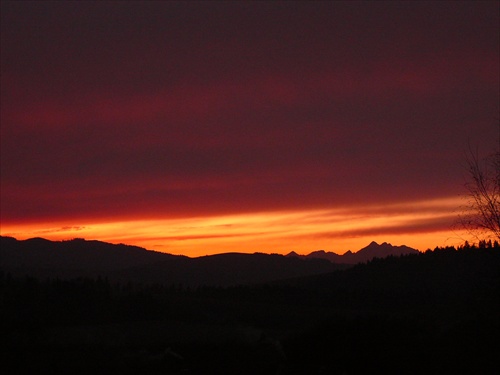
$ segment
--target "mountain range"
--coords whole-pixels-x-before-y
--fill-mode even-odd
[[[243,284],[254,284],[299,277],[327,273],[335,270],[347,268],[357,263],[366,262],[376,257],[399,256],[405,254],[418,253],[418,250],[403,246],[393,246],[387,243],[379,244],[374,242],[354,253],[349,251],[342,255],[321,250],[303,256],[293,252],[286,255],[256,253],[252,254],[236,253],[228,253],[191,258],[186,256],[174,255],[148,250],[140,247],[121,244],[113,244],[93,240],[75,239],[67,241],[52,241],[41,238],[20,240],[10,237],[0,236],[0,269],[15,275],[30,275],[40,277],[72,278],[79,277],[106,277],[116,281],[128,282],[173,284],[191,286],[207,285],[224,286]]]
[[[418,253],[418,250],[412,248],[404,245],[398,246],[394,246],[386,242],[379,244],[373,240],[369,245],[361,249],[356,252],[348,251],[342,255],[332,252],[326,252],[323,250],[314,251],[307,255],[299,255],[294,252],[287,254],[288,257],[297,257],[307,259],[313,258],[329,260],[331,262],[345,264],[355,264],[372,260],[374,258],[384,258],[390,256],[400,256],[414,253]]]

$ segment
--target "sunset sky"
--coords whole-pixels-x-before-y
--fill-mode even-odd
[[[362,248],[373,240],[421,249],[460,244],[466,236],[454,225],[464,201],[465,155],[469,143],[487,155],[498,145],[499,91],[499,1],[371,2],[212,2],[105,2],[1,1],[1,235],[23,239],[37,236],[59,241],[76,237],[136,245],[168,253],[195,256],[225,252],[307,253],[320,249],[341,253]]]

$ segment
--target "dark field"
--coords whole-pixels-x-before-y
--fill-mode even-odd
[[[186,287],[179,285],[128,283],[111,281],[106,278],[46,279],[0,273],[1,364],[9,373],[50,374],[364,374],[368,373],[411,374],[493,374],[498,363],[498,339],[500,335],[500,247],[487,245],[479,247],[437,249],[420,254],[374,260],[344,270],[268,283],[225,287],[210,286]]]

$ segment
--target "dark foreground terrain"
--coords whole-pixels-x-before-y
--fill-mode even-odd
[[[424,253],[378,259],[343,270],[269,283],[227,287],[217,286],[186,287],[175,284],[119,282],[100,277],[82,277],[71,279],[47,278],[13,275],[5,270],[0,273],[0,313],[1,367],[13,374],[340,374],[493,374],[497,370],[500,329],[500,246],[482,243],[482,247],[440,248]]]

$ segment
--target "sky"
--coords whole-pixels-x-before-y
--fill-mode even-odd
[[[56,240],[83,238],[135,245],[167,253],[197,256],[226,252],[307,253],[321,249],[341,253],[360,249],[372,241],[412,246],[420,250],[462,243],[466,237],[455,224],[464,204],[465,154],[470,144],[486,155],[498,146],[499,92],[499,1],[424,1],[196,2],[101,1],[97,2],[1,1],[1,201],[1,235],[21,239],[40,237]]]

